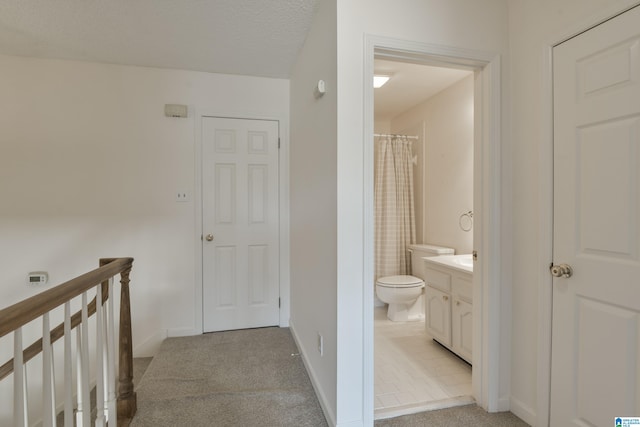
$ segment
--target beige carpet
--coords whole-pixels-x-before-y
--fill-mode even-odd
[[[326,422],[295,344],[288,329],[282,328],[266,328],[260,329],[223,332],[193,337],[171,338],[164,341],[158,354],[152,360],[137,388],[138,410],[130,426],[297,426],[327,426]]]
[[[223,332],[191,337],[166,339],[159,352],[149,363],[149,359],[135,359],[134,364],[134,380],[138,397],[138,411],[130,426],[186,426],[190,427],[209,426],[273,427],[288,426],[302,427],[306,426],[323,427],[327,424],[295,344],[287,328],[264,328],[259,329]],[[375,427],[519,427],[528,425],[511,413],[490,414],[475,405],[470,405],[375,421]]]
[[[525,427],[529,425],[510,412],[496,413],[488,413],[476,405],[463,406],[426,412],[384,420],[375,421],[375,427],[425,427],[429,426],[438,427]]]

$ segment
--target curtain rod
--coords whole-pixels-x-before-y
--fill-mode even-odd
[[[404,135],[396,134],[374,134],[374,137],[405,137],[405,138],[418,140],[420,138],[417,136]]]

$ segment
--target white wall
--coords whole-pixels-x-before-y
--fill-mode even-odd
[[[391,132],[390,131],[391,122],[389,121],[376,120],[374,127],[374,131],[375,133],[384,134]]]
[[[337,416],[339,425],[362,425],[365,418],[362,396],[364,373],[362,366],[364,338],[363,334],[364,324],[363,297],[365,290],[370,291],[372,287],[364,283],[363,270],[364,254],[364,232],[362,224],[364,208],[362,194],[364,186],[364,143],[371,143],[364,140],[364,85],[371,82],[363,81],[364,37],[368,34],[442,45],[474,49],[503,54],[507,53],[507,9],[505,0],[452,1],[424,0],[406,0],[395,2],[380,0],[355,0],[347,2],[339,2],[337,6],[338,29],[338,149],[337,153],[338,273],[337,296],[338,305]]]
[[[285,80],[67,61],[0,56],[0,94],[0,237],[0,306],[6,306],[40,291],[24,285],[27,271],[49,270],[51,284],[55,285],[96,267],[99,257],[130,256],[135,258],[131,280],[134,354],[152,354],[167,333],[178,335],[195,333],[201,328],[196,319],[196,255],[196,181],[195,135],[197,125],[194,113],[204,111],[243,116],[253,115],[283,119],[284,139],[288,136],[289,81]],[[163,111],[165,102],[190,105],[188,119],[166,118]],[[190,202],[176,203],[175,192],[179,190],[187,191],[191,196]]]
[[[539,298],[549,293],[543,291],[550,285],[548,269],[551,254],[549,249],[551,228],[549,216],[551,205],[547,182],[551,182],[551,154],[547,113],[551,112],[544,82],[546,48],[568,36],[576,33],[638,1],[596,0],[545,0],[533,2],[526,0],[509,0],[509,38],[510,42],[512,113],[511,132],[513,180],[513,295],[511,401],[512,411],[533,425],[546,425],[546,402],[538,402],[539,393],[545,394],[545,389],[538,389],[538,383],[545,374],[538,371],[538,347],[547,336],[538,337],[538,325],[549,320],[539,316]]]
[[[393,118],[391,124],[391,133],[418,135],[420,139],[414,143],[414,152],[418,157],[418,164],[414,170],[416,183],[415,190],[417,242],[433,244],[454,248],[458,254],[469,253],[473,250],[473,233],[463,231],[459,225],[460,215],[473,209],[473,155],[474,133],[473,108],[474,98],[474,76],[470,76],[445,89],[419,105]]]
[[[321,1],[310,32],[296,62],[291,75],[291,176],[290,184],[291,204],[291,315],[290,324],[329,422],[335,424],[336,410],[336,365],[337,349],[336,345],[337,327],[336,322],[337,232],[336,201],[337,182],[336,137],[336,103],[337,95],[336,72],[336,1]],[[317,100],[314,96],[314,89],[319,79],[326,81],[326,94]],[[324,356],[320,355],[317,348],[318,333],[324,338]]]

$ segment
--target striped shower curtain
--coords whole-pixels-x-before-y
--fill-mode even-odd
[[[410,269],[410,259],[408,255],[407,246],[415,242],[415,219],[413,185],[413,158],[411,141],[404,137],[380,137],[376,156],[374,190],[375,206],[375,278],[393,275],[409,274]]]

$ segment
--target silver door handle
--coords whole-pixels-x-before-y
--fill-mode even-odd
[[[214,238],[213,234],[208,234],[205,238],[208,242],[209,240],[209,242],[214,240]]]
[[[559,277],[570,278],[573,274],[573,270],[571,266],[567,264],[560,264],[558,265],[551,265],[550,270],[551,274],[555,277]]]

